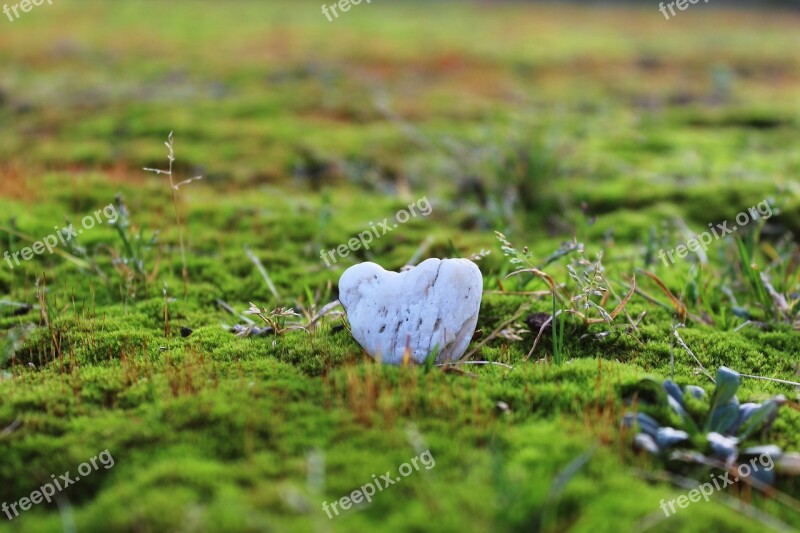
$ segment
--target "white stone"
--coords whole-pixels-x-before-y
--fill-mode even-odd
[[[342,275],[339,282],[339,299],[346,311],[354,338],[372,357],[388,364],[401,364],[407,346],[412,358],[418,363],[423,363],[438,344],[437,363],[458,359],[464,354],[475,330],[481,301],[483,284],[481,272],[474,263],[466,259],[438,259],[432,258],[403,273],[388,272],[375,263],[367,262],[350,267]]]

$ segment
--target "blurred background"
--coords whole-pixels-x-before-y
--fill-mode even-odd
[[[666,21],[656,3],[414,2],[364,2],[329,22],[317,2],[174,2],[45,2],[13,22],[1,19],[0,152],[5,167],[4,196],[32,195],[31,176],[53,171],[102,170],[112,179],[158,182],[138,169],[164,161],[158,140],[174,129],[178,142],[178,169],[205,174],[207,187],[219,188],[277,184],[317,191],[326,185],[347,182],[361,189],[406,194],[415,189],[440,189],[451,198],[498,207],[480,214],[482,226],[514,224],[508,209],[520,207],[542,219],[553,206],[577,207],[586,200],[602,211],[655,205],[676,184],[684,191],[716,183],[729,190],[762,182],[784,182],[800,163],[795,145],[798,103],[798,13],[765,7],[797,2],[751,2],[747,9],[727,9],[731,2],[699,2]],[[718,200],[706,198],[712,205],[687,206],[705,216]],[[29,180],[10,179],[23,172]]]

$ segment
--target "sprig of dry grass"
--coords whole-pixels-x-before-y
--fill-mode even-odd
[[[144,168],[145,171],[152,172],[158,175],[164,174],[169,177],[170,186],[179,237],[179,241],[182,261],[182,273],[184,284],[184,298],[188,297],[188,268],[186,258],[182,226],[177,195],[179,188],[190,183],[201,180],[203,176],[198,176],[180,182],[176,184],[173,177],[173,164],[175,160],[174,149],[173,132],[171,131],[165,144],[168,149],[168,157],[169,167],[166,171],[158,169]]]
[[[504,254],[512,265],[523,267],[508,274],[505,279],[523,274],[531,274],[542,279],[548,286],[553,299],[553,313],[541,326],[526,359],[531,357],[545,330],[558,317],[564,312],[579,317],[585,326],[597,324],[611,324],[620,313],[624,313],[633,330],[636,331],[636,325],[625,309],[636,290],[636,277],[632,277],[628,293],[620,298],[614,291],[605,275],[601,252],[593,262],[585,257],[583,244],[574,240],[566,243],[539,264],[534,259],[527,246],[519,250],[503,233],[495,232]],[[573,262],[580,270],[568,263],[566,267],[569,277],[577,287],[572,293],[566,284],[560,283],[541,269],[557,260],[575,253],[579,257]],[[607,311],[606,307],[612,297],[617,300],[617,305],[611,312]],[[554,330],[554,354],[560,354],[560,346]],[[592,311],[596,311],[600,316],[596,317],[589,316]],[[538,297],[540,293],[532,293]]]

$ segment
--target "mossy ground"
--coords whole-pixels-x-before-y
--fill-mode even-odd
[[[26,246],[19,233],[39,238],[123,196],[134,227],[159,232],[156,245],[143,256],[149,279],[126,280],[113,265],[126,251],[114,228],[104,223],[76,240],[108,280],[57,255],[39,257],[11,271],[0,263],[2,299],[31,307],[0,306],[1,329],[37,324],[0,378],[0,428],[17,428],[0,436],[0,501],[13,502],[107,448],[116,461],[63,492],[62,507],[40,505],[10,523],[0,521],[0,531],[57,531],[72,519],[78,531],[504,531],[763,530],[763,524],[727,507],[722,494],[664,520],[658,502],[687,492],[642,476],[663,466],[631,451],[631,434],[619,428],[626,397],[642,377],[669,377],[672,352],[677,382],[709,385],[687,353],[671,343],[675,311],[635,295],[626,310],[641,319],[636,332],[600,324],[585,330],[569,319],[562,365],[537,362],[551,353],[549,338],[526,360],[535,332],[487,343],[476,357],[514,366],[466,366],[470,374],[379,366],[366,357],[337,318],[326,318],[314,332],[239,339],[223,327],[240,321],[218,305],[317,308],[336,298],[336,279],[346,267],[366,259],[399,269],[429,237],[426,257],[467,256],[489,249],[480,263],[486,288],[475,345],[529,301],[532,311],[551,312],[550,300],[499,292],[545,290],[541,281],[516,278],[492,231],[501,231],[540,260],[576,235],[592,258],[598,252],[619,293],[635,273],[644,292],[669,302],[638,269],[653,271],[673,292],[689,294],[697,262],[692,257],[668,268],[647,254],[685,241],[674,219],[700,232],[770,197],[780,210],[763,231],[768,253],[781,233],[800,230],[798,207],[800,70],[797,14],[693,8],[667,23],[654,7],[636,9],[406,2],[364,4],[329,24],[313,2],[185,2],[165,4],[122,2],[54,2],[2,27],[0,90],[0,206],[3,250]],[[719,308],[727,327],[689,322],[680,334],[708,369],[727,365],[743,373],[797,381],[800,336],[788,325],[740,328],[744,321]],[[329,521],[321,507],[416,456],[414,441],[421,437],[437,463],[377,495],[371,505]],[[327,269],[318,256],[425,195],[434,209]],[[206,178],[180,190],[189,272],[188,294],[184,298],[178,237],[167,179],[139,169],[164,166],[163,139],[175,130],[178,174]],[[713,242],[705,272],[712,291],[733,290],[742,306],[757,312],[730,240]],[[763,441],[800,451],[800,413],[787,407]],[[799,515],[773,500],[735,489],[728,493],[797,528]],[[792,386],[745,379],[739,397],[761,399],[780,393],[799,399]],[[276,299],[245,252],[246,246],[263,262],[281,297]],[[562,487],[559,476],[586,453],[589,459]],[[782,478],[778,489],[800,498],[798,482]],[[545,268],[561,282],[569,282],[561,261]],[[685,297],[690,312],[700,315],[702,298]],[[322,458],[324,482],[311,475]]]

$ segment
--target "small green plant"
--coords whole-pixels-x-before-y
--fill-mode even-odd
[[[732,330],[750,316],[746,309],[739,306],[733,292],[725,279],[721,280],[710,274],[710,266],[698,264],[691,267],[689,273],[689,279],[684,291],[686,303],[694,303],[695,308],[699,311],[706,322],[725,331]]]
[[[679,303],[653,274],[647,273],[673,301],[677,308],[684,307],[681,318],[687,318],[725,330],[737,329],[745,324],[767,325],[788,324],[800,330],[800,248],[789,235],[774,243],[761,240],[762,222],[757,227],[719,243],[721,256],[726,258],[725,267],[715,268],[705,261],[692,265]]]
[[[740,456],[751,456],[766,453],[773,457],[780,472],[780,461],[785,457],[795,459],[785,454],[776,446],[759,446],[740,449],[740,445],[751,440],[758,431],[765,433],[776,418],[779,407],[786,402],[786,397],[778,396],[760,403],[750,402],[740,403],[736,396],[740,383],[740,373],[725,367],[720,367],[716,374],[716,387],[710,398],[701,387],[691,385],[681,388],[670,379],[660,383],[652,379],[642,380],[637,389],[637,396],[641,400],[639,412],[630,412],[625,415],[623,425],[627,427],[635,427],[639,430],[634,439],[634,446],[666,460],[710,466],[723,465],[727,468],[737,462]],[[764,471],[762,481],[771,483],[774,479],[771,471]]]
[[[134,226],[127,206],[122,195],[118,194],[114,201],[118,216],[116,220],[108,223],[114,228],[119,239],[120,246],[105,245],[99,250],[90,250],[80,244],[79,238],[64,238],[66,251],[69,256],[81,261],[80,270],[96,275],[107,288],[114,289],[113,281],[101,267],[98,251],[105,249],[110,256],[112,266],[120,281],[120,291],[126,303],[135,301],[140,287],[144,287],[146,293],[148,284],[154,280],[158,270],[158,262],[148,271],[148,266],[152,260],[151,253],[158,243],[158,231],[152,232],[149,237],[145,235],[145,228]],[[69,226],[69,220],[65,220]]]
[[[754,251],[752,244],[749,247],[738,235],[735,238],[741,266],[743,273],[751,287],[755,293],[757,300],[766,312],[773,311],[773,304],[755,264],[753,263]]]
[[[118,218],[113,224],[122,245],[122,250],[111,249],[112,264],[122,281],[126,300],[135,300],[138,286],[142,283],[146,290],[149,283],[153,281],[158,271],[158,261],[149,272],[147,267],[152,249],[157,245],[158,231],[154,231],[149,237],[145,237],[144,226],[137,229],[132,225],[129,211],[121,195],[117,195],[115,202],[117,206]]]
[[[264,308],[260,308],[251,302],[250,307],[245,313],[247,315],[255,315],[267,326],[263,333],[272,333],[276,339],[278,336],[294,330],[302,330],[308,333],[308,329],[298,322],[288,322],[289,318],[301,317],[294,310],[280,307],[270,311]],[[236,334],[240,337],[250,337],[255,331],[258,326],[254,323],[245,327]],[[273,340],[273,345],[275,344],[275,340]]]

